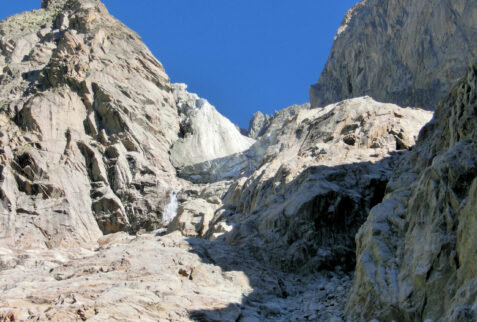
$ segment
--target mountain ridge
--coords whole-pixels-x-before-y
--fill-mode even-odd
[[[220,321],[356,320],[389,319],[408,321],[431,319],[464,321],[476,316],[473,267],[476,176],[475,145],[476,68],[475,64],[432,113],[420,108],[383,103],[370,96],[351,97],[322,107],[315,103],[333,94],[312,97],[312,104],[295,105],[270,115],[255,114],[247,137],[203,98],[187,92],[185,84],[172,84],[163,67],[135,33],[111,16],[98,0],[42,0],[42,9],[14,16],[0,22],[0,206],[0,319],[18,320],[123,320]],[[399,16],[409,3],[404,0],[384,2],[363,1],[348,12],[338,33],[323,80],[342,64],[335,56],[343,41],[356,34],[370,35],[365,23],[356,21],[362,14],[400,30],[400,20],[382,19],[392,7]],[[348,77],[342,77],[325,84],[333,89],[348,87]],[[450,76],[423,97],[440,93],[453,82]],[[466,0],[447,6],[434,6],[432,10],[466,7]],[[458,60],[442,71],[460,70],[462,61]],[[440,294],[446,286],[452,290],[443,304]],[[429,2],[417,1],[412,5],[428,10]],[[361,71],[371,77],[380,65]],[[353,51],[362,39],[358,37],[347,49]],[[398,75],[388,74],[391,85]]]

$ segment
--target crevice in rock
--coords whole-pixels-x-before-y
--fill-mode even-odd
[[[476,179],[477,175],[477,168],[473,168],[467,169],[467,171],[460,173],[452,188],[455,193],[458,197],[460,199],[464,199],[467,194],[472,182]]]

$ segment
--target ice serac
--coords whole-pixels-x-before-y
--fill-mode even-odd
[[[181,120],[180,124],[181,138],[175,142],[171,150],[171,162],[178,170],[179,175],[190,180],[200,182],[207,182],[233,178],[246,168],[248,164],[247,158],[238,154],[248,149],[256,140],[242,135],[235,125],[219,113],[207,100],[199,98],[196,94],[187,93],[185,84],[174,84],[173,89]]]
[[[95,0],[74,1],[44,0],[41,9],[17,15],[0,22],[0,109],[1,135],[0,168],[1,176],[0,231],[2,242],[19,248],[72,247],[94,241],[104,233],[158,228],[161,224],[162,211],[172,187],[180,187],[167,152],[178,137],[179,119],[171,85],[162,65],[155,59],[137,34],[109,15],[103,4]]]
[[[406,321],[473,321],[477,315],[476,237],[477,225],[476,217],[477,201],[477,65],[473,65],[462,80],[456,85],[437,107],[434,118],[422,131],[414,149],[405,156],[395,170],[388,186],[385,200],[373,208],[366,222],[357,235],[357,264],[354,284],[347,306],[347,318],[354,321],[371,319]]]
[[[395,103],[401,106],[417,106],[433,109],[464,72],[477,55],[477,3],[472,0],[446,1],[437,0],[363,0],[348,12],[336,36],[329,58],[318,82],[309,89],[312,107],[323,106],[353,97],[368,95],[379,101]]]

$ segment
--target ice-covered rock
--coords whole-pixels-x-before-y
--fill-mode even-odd
[[[242,135],[235,125],[219,113],[207,100],[199,98],[196,94],[187,93],[185,84],[173,84],[173,91],[180,115],[180,132],[181,138],[175,142],[171,150],[171,162],[178,170],[179,175],[196,182],[207,182],[233,178],[246,168],[248,164],[247,158],[240,156],[232,156],[248,149],[256,141],[251,138]]]
[[[169,202],[164,208],[163,214],[162,218],[163,222],[169,222],[174,219],[177,215],[178,207],[177,192],[171,191],[169,195]]]

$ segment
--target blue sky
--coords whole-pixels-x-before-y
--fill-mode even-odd
[[[317,81],[327,59],[333,39],[346,11],[355,4],[357,0],[324,1],[312,0],[161,0],[141,0],[133,2],[122,0],[103,0],[110,13],[140,34],[153,53],[164,66],[172,82],[183,82],[189,84],[189,90],[209,100],[219,111],[241,127],[248,128],[248,123],[254,112],[258,110],[268,114],[288,106],[308,102],[308,87]],[[0,9],[0,19],[24,11],[39,8],[42,0],[22,0],[18,1],[4,1]]]

